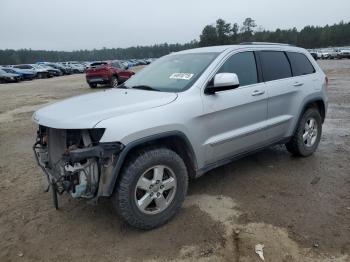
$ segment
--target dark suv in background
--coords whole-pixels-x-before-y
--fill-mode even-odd
[[[119,61],[103,61],[99,62],[92,63],[86,71],[86,78],[87,82],[91,88],[96,88],[98,84],[108,84],[112,87],[115,87],[129,79],[129,78],[136,73],[128,70],[128,68]]]

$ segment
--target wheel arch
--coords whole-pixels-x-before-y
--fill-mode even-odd
[[[295,133],[299,122],[303,115],[306,110],[310,108],[317,108],[317,110],[319,110],[321,116],[322,122],[323,123],[325,119],[326,115],[326,105],[324,101],[321,97],[316,97],[318,98],[315,98],[308,100],[303,104],[302,109],[299,114],[297,121],[293,130],[293,134]]]
[[[299,118],[300,118],[305,111],[309,108],[317,108],[320,113],[322,121],[322,123],[324,122],[326,115],[326,107],[324,101],[322,100],[324,99],[318,98],[311,100],[305,103],[303,109]]]
[[[113,169],[111,182],[108,186],[108,190],[107,191],[108,195],[112,195],[115,187],[118,182],[119,175],[126,161],[133,153],[146,148],[159,147],[165,147],[170,149],[177,153],[183,160],[187,168],[188,172],[190,178],[195,178],[197,169],[197,162],[195,154],[192,146],[189,140],[185,134],[179,131],[170,131],[159,134],[152,135],[144,138],[139,139],[126,145],[124,149],[121,152],[115,165]]]

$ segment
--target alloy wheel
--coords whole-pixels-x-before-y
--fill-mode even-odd
[[[135,203],[138,208],[142,213],[154,215],[163,211],[171,204],[174,198],[176,191],[177,186],[176,176],[174,172],[168,167],[163,165],[158,165],[149,169],[140,176],[136,185],[135,194]]]
[[[318,129],[317,122],[314,118],[310,118],[306,121],[303,134],[303,140],[304,144],[308,147],[312,147],[315,143],[317,139],[318,133]]]

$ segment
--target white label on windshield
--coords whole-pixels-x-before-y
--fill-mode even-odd
[[[188,73],[174,73],[168,78],[173,79],[189,80],[193,77],[194,74]]]

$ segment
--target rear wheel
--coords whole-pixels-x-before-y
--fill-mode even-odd
[[[116,76],[112,76],[110,83],[110,86],[113,87],[117,87],[119,85],[118,78]]]
[[[90,88],[96,88],[97,86],[97,84],[95,83],[89,83]]]
[[[298,124],[297,129],[291,140],[285,145],[288,151],[295,155],[306,157],[314,153],[317,148],[321,138],[322,130],[322,120],[318,109],[314,108],[310,108],[305,111]]]
[[[120,215],[132,226],[142,229],[149,229],[160,226],[165,223],[175,215],[181,206],[187,193],[188,181],[188,175],[186,167],[182,159],[174,151],[164,148],[148,149],[147,151],[139,152],[129,159],[125,165],[121,173],[121,178],[118,184],[113,198],[115,207]]]

